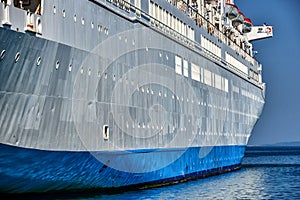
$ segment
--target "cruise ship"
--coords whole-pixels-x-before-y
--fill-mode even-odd
[[[243,14],[233,0],[1,0],[0,7],[0,193],[34,193],[93,190],[98,191],[127,188],[144,188],[158,186],[215,175],[239,169],[252,130],[260,116],[265,102],[265,84],[262,80],[262,66],[254,57],[251,41],[273,37],[273,27],[268,25],[254,26],[251,20]]]

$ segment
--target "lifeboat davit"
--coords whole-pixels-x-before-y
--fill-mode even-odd
[[[226,2],[225,13],[226,11],[226,16],[230,19],[236,18],[238,16],[239,12],[239,10],[237,6],[233,4],[227,3]]]
[[[252,26],[253,26],[252,22],[249,18],[245,18],[244,20],[243,27],[242,29],[243,33],[247,33],[251,32]]]
[[[236,16],[238,17],[236,17],[231,20],[232,22],[232,26],[234,27],[238,27],[239,25],[244,23],[244,20],[245,18],[243,13],[239,11],[238,15]]]

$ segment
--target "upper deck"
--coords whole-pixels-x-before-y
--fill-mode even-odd
[[[135,0],[89,0],[85,1],[76,2],[79,6],[87,3],[99,7],[104,7],[112,12],[130,20],[141,23],[194,50],[203,53],[210,59],[219,63],[224,67],[256,85],[262,87],[261,71],[262,67],[253,57],[251,43],[247,41],[246,35],[241,32],[238,27],[233,27],[232,22],[227,19],[232,25],[222,23],[226,10],[220,6],[219,1],[207,0],[203,1],[163,0],[151,0],[147,1]],[[63,37],[54,31],[57,27],[66,26],[66,23],[72,23],[81,22],[85,29],[75,30],[84,32],[85,38],[89,38],[93,37],[93,32],[86,31],[94,28],[108,36],[111,24],[108,22],[99,23],[93,20],[94,16],[86,16],[92,14],[81,11],[76,11],[75,6],[62,1],[55,0],[51,2],[42,0],[29,0],[25,1],[9,0],[3,0],[0,9],[2,23],[1,26],[9,28],[16,31],[29,33],[37,36],[67,44],[81,49],[90,50],[94,42],[79,42],[75,39],[71,40]],[[74,30],[72,26],[68,26],[70,30]]]

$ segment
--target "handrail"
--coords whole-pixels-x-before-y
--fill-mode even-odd
[[[204,27],[212,34],[225,44],[229,45],[232,49],[239,53],[243,57],[253,65],[259,67],[258,63],[247,51],[243,49],[234,41],[224,33],[221,31],[213,24],[199,13],[198,14],[197,10],[192,7],[182,0],[173,0],[171,4],[175,6],[188,15],[191,18],[196,21],[197,24]],[[178,3],[182,4],[180,6],[179,4],[180,8],[178,7]]]
[[[171,38],[180,39],[179,41],[186,45],[189,45],[189,47],[196,47],[201,51],[202,51],[208,56],[214,60],[215,60],[223,63],[227,65],[221,65],[228,70],[233,72],[247,80],[253,84],[261,88],[263,87],[261,83],[240,70],[231,64],[229,63],[224,59],[216,55],[212,52],[208,50],[203,47],[197,42],[193,40],[192,40],[185,36],[168,26],[164,23],[151,16],[147,13],[131,4],[125,0],[106,0],[106,1],[111,3],[116,6],[127,11],[128,12],[132,11],[136,15],[137,19],[141,19],[142,18],[147,19],[148,22],[153,25],[157,27],[159,31],[163,32],[165,34],[167,33]]]

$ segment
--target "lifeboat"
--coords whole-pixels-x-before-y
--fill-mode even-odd
[[[236,17],[231,20],[232,22],[232,26],[234,27],[238,27],[239,25],[244,23],[244,20],[245,18],[243,13],[239,11],[238,15],[236,16],[238,17]]]
[[[242,29],[243,33],[247,33],[251,32],[252,26],[253,26],[252,22],[249,18],[245,18],[244,20],[243,27]]]
[[[226,14],[226,15],[229,19],[233,19],[237,17],[239,13],[239,10],[237,6],[233,4],[227,3],[226,4],[225,10]]]

